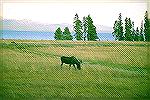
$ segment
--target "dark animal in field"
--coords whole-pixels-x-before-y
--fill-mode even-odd
[[[69,70],[72,64],[76,70],[75,64],[76,65],[78,70],[82,69],[81,68],[81,63],[77,58],[73,56],[69,57],[62,56],[61,59],[61,68],[63,64],[63,63],[68,64],[69,64]]]
[[[17,44],[13,41],[11,43]]]

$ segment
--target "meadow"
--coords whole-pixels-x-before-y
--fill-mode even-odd
[[[77,99],[81,100],[94,99],[114,99],[118,98],[123,99],[135,99],[140,98],[145,99],[149,98],[150,94],[149,92],[150,88],[149,83],[149,70],[150,64],[148,60],[149,58],[149,48],[150,44],[145,42],[123,42],[115,41],[111,42],[107,41],[64,41],[32,40],[0,40],[0,57],[1,55],[0,63],[1,67],[0,68],[1,79],[0,84],[1,91],[0,92],[0,100],[7,99],[52,99],[56,100],[63,99]],[[75,70],[73,65],[69,71],[69,65],[63,65],[62,70],[60,65],[61,63],[59,58],[64,55],[65,56],[74,56],[83,61],[81,70]],[[11,43],[13,41],[16,43]]]

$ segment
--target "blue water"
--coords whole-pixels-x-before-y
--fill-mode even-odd
[[[98,33],[97,35],[101,41],[115,41],[115,39],[112,34],[113,33]]]
[[[0,38],[7,39],[14,39],[29,40],[54,40],[54,32],[45,32],[31,31],[20,31],[6,30],[0,30]],[[106,40],[111,41],[115,40],[111,33],[98,33],[98,36],[100,40]]]
[[[17,31],[7,30],[3,30],[2,32],[1,30],[2,36],[2,38],[5,39],[14,39],[29,40],[54,40],[54,36],[53,32],[45,32],[31,31]]]

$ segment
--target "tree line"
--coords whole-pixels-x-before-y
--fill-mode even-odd
[[[148,12],[146,11],[145,13],[144,20],[141,21],[141,24],[140,29],[138,26],[135,30],[134,26],[134,22],[131,19],[131,18],[126,17],[123,25],[122,16],[120,12],[118,19],[115,22],[113,27],[113,31],[112,33],[115,39],[115,40],[122,41],[150,41],[150,19],[148,19]],[[58,28],[57,29],[54,34],[55,34],[54,38],[57,40],[72,40],[74,35],[75,40],[83,40],[94,41],[99,38],[98,37],[96,32],[96,28],[93,23],[93,21],[90,15],[89,14],[86,18],[85,15],[82,20],[82,22],[79,18],[78,14],[75,14],[75,16],[73,20],[73,29],[75,33],[72,36],[71,33],[68,27],[65,27],[64,32],[62,32],[60,27]]]
[[[64,32],[62,32],[60,27],[57,28],[54,34],[55,34],[54,38],[57,40],[72,40],[73,38],[74,35],[74,37],[77,41],[78,40],[82,40],[86,41],[84,40],[95,41],[97,39],[98,39],[96,31],[96,27],[94,26],[93,21],[90,15],[86,16],[88,17],[83,17],[83,18],[82,22],[79,18],[78,14],[76,13],[74,18],[73,21],[73,29],[75,33],[75,34],[72,36],[70,30],[69,32],[69,28],[67,27],[65,27]]]
[[[147,11],[145,12],[144,21],[142,19],[140,28],[138,27],[134,28],[134,22],[130,20],[132,19],[127,17],[125,19],[124,26],[123,28],[122,16],[120,12],[118,19],[118,20],[115,21],[113,28],[113,33],[112,33],[115,38],[115,40],[122,41],[150,41],[150,20],[148,18],[148,13]]]

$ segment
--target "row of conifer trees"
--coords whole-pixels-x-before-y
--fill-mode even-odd
[[[148,13],[147,11],[145,12],[144,21],[142,19],[140,28],[138,27],[134,28],[134,22],[130,20],[132,19],[126,17],[125,19],[124,26],[122,20],[122,16],[120,12],[118,19],[118,20],[115,21],[113,29],[114,30],[113,33],[112,33],[115,38],[115,40],[122,41],[150,41],[150,20],[148,18]]]
[[[87,40],[92,41],[97,39],[98,37],[97,38],[96,28],[93,23],[93,21],[90,15],[86,16],[88,17],[83,17],[83,18],[82,22],[79,18],[78,14],[75,14],[74,20],[73,21],[73,25],[74,33],[75,34],[71,35],[71,32],[70,32],[68,27],[65,27],[64,32],[62,32],[60,27],[58,28],[57,29],[54,34],[55,34],[54,38],[57,40],[71,40],[73,39],[73,35],[75,39],[78,40]]]
[[[123,24],[121,12],[119,15],[118,20],[116,20],[113,27],[113,31],[112,33],[115,39],[115,40],[122,41],[150,41],[150,20],[148,18],[148,13],[146,10],[144,18],[144,21],[141,22],[140,30],[138,26],[135,30],[134,26],[134,22],[130,20],[132,19],[126,17],[125,20],[124,24]],[[94,26],[93,21],[90,15],[86,16],[88,17],[83,17],[83,18],[82,22],[79,18],[78,14],[75,14],[75,16],[73,22],[74,34],[72,35],[68,27],[65,27],[64,32],[62,32],[60,27],[58,28],[57,29],[54,34],[55,34],[54,38],[57,40],[72,40],[74,35],[74,38],[77,40],[83,40],[96,41],[94,40],[98,39],[96,31],[96,27]]]

